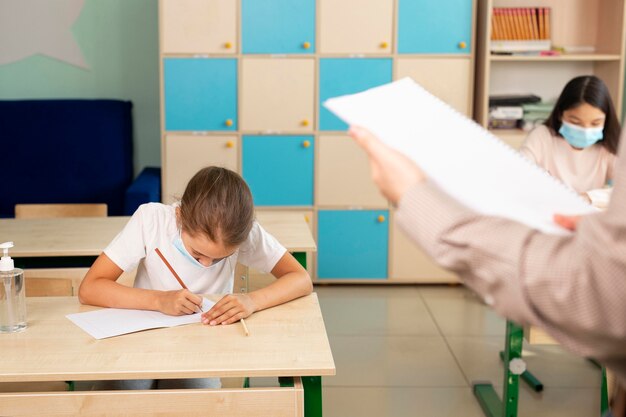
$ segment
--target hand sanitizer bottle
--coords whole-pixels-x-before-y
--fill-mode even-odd
[[[24,274],[22,269],[15,268],[13,259],[9,257],[8,250],[14,246],[12,242],[6,242],[0,245],[0,250],[3,250],[3,255],[0,261],[0,333],[9,333],[21,331],[26,328],[26,304],[25,295]]]

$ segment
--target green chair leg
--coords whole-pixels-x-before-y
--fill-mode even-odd
[[[523,373],[522,372],[521,377],[526,384],[532,389],[536,392],[542,392],[544,387],[541,381],[537,378],[528,370]],[[503,362],[504,360],[504,351],[500,351],[500,357]]]
[[[605,415],[609,409],[608,385],[607,381],[606,368],[602,367],[602,374],[601,397],[601,416]]]

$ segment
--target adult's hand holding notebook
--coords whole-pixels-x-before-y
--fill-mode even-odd
[[[461,114],[408,78],[359,93],[327,100],[324,105],[349,124],[366,128],[391,147],[403,153],[419,165],[431,181],[437,184],[440,188],[472,210],[483,214],[510,218],[547,233],[560,234],[569,233],[553,222],[553,214],[583,214],[597,212],[594,208],[572,190],[474,122]]]

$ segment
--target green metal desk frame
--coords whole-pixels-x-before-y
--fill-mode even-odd
[[[500,354],[503,364],[504,371],[503,392],[502,400],[495,391],[493,384],[486,382],[477,382],[473,383],[473,392],[477,399],[486,417],[516,417],[518,409],[519,389],[519,382],[520,376],[537,392],[543,390],[543,384],[529,372],[525,371],[521,374],[513,372],[510,368],[511,361],[515,359],[521,359],[523,342],[523,327],[508,320],[506,324],[505,349]],[[608,409],[608,399],[606,377],[605,369],[603,367],[602,372],[601,407],[600,415],[604,415]]]

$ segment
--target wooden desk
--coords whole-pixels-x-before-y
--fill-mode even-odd
[[[160,415],[280,416],[302,416],[317,416],[321,416],[321,376],[335,375],[335,368],[316,293],[279,306],[256,313],[246,320],[251,333],[248,338],[243,335],[240,325],[208,327],[198,324],[146,331],[97,341],[65,318],[66,314],[92,310],[97,308],[80,305],[75,297],[28,298],[27,302],[28,328],[22,333],[0,334],[0,382],[58,381],[81,380],[197,378],[214,377],[295,377],[293,386],[282,388],[254,388],[211,390],[92,391],[88,392],[0,393],[0,414],[14,416],[59,414],[89,416],[94,415],[135,415],[152,411]]]
[[[130,217],[104,217],[102,218],[65,218],[43,219],[0,219],[0,241],[12,241],[16,244],[10,255],[16,260],[16,266],[28,268],[81,267],[89,267],[95,259],[112,240],[128,221]],[[258,212],[257,219],[264,228],[281,242],[289,251],[299,253],[316,251],[316,246],[307,223],[301,214],[286,212]]]

